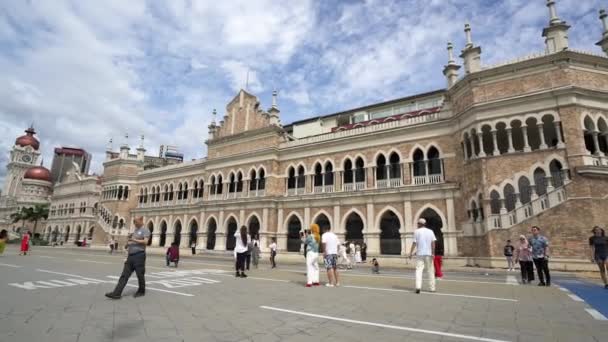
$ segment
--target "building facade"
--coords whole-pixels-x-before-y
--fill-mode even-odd
[[[550,20],[543,32],[546,51],[497,66],[483,66],[480,47],[473,43],[470,25],[465,26],[466,44],[461,53],[464,75],[458,76],[461,66],[454,61],[452,44],[448,44],[448,61],[443,71],[448,88],[293,123],[282,126],[275,92],[270,109],[264,111],[258,98],[242,89],[228,104],[222,119],[209,125],[208,156],[204,159],[153,168],[146,167],[143,145],[134,157],[124,145],[119,153],[109,151],[104,166],[100,212],[103,230],[108,234],[130,231],[133,216],[142,216],[151,232],[150,246],[167,246],[173,241],[187,248],[193,243],[206,250],[233,250],[235,231],[242,225],[261,238],[263,250],[274,237],[283,251],[300,251],[299,232],[313,223],[333,229],[342,240],[366,241],[369,255],[405,255],[410,248],[416,220],[424,217],[444,243],[446,256],[478,258],[491,265],[492,258],[501,256],[505,240],[528,232],[531,225],[539,225],[552,244],[552,256],[566,261],[586,258],[586,243],[591,227],[608,223],[608,57],[569,49],[568,44],[568,25],[557,17],[554,1],[548,1]],[[608,55],[608,26],[606,13],[602,11],[603,39],[598,43]]]

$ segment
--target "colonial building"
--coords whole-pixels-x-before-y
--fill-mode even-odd
[[[124,145],[120,153],[108,152],[104,168],[99,222],[107,235],[127,232],[133,216],[142,216],[153,234],[148,244],[161,247],[176,242],[185,248],[194,242],[201,248],[212,250],[231,250],[235,244],[234,234],[239,226],[246,225],[251,234],[260,234],[263,249],[275,237],[281,250],[299,252],[298,232],[313,223],[333,229],[343,240],[366,241],[370,255],[404,255],[410,248],[416,221],[423,216],[444,243],[447,256],[470,256],[491,263],[494,256],[501,256],[505,240],[528,232],[531,225],[539,225],[551,241],[552,256],[565,261],[586,258],[586,242],[591,227],[608,223],[608,57],[569,49],[567,24],[556,15],[554,0],[548,0],[549,22],[541,34],[545,39],[545,51],[502,64],[487,66],[482,63],[482,48],[473,42],[470,25],[465,26],[466,44],[461,53],[464,75],[453,55],[453,46],[448,43],[448,60],[443,70],[448,88],[282,125],[275,92],[270,109],[264,110],[258,98],[242,89],[228,104],[224,115],[209,126],[207,158],[154,168],[147,167],[142,144],[134,157]],[[602,10],[603,35],[599,44],[608,55],[608,16]]]
[[[52,184],[50,171],[41,165],[40,158],[40,144],[38,140],[35,136],[36,133],[33,127],[29,127],[25,132],[26,134],[17,138],[13,147],[10,153],[9,162],[7,165],[7,173],[4,186],[0,200],[0,228],[5,229],[12,228],[13,231],[17,226],[21,226],[21,223],[13,223],[10,215],[17,212],[22,208],[28,208],[38,204],[48,204],[52,193]],[[26,226],[31,226],[26,221]]]
[[[63,178],[62,182],[55,185],[49,210],[49,215],[43,235],[51,243],[73,243],[85,239],[98,243],[105,243],[106,235],[102,228],[97,228],[98,214],[98,209],[101,191],[101,177],[87,175],[81,173],[82,166],[75,162]]]

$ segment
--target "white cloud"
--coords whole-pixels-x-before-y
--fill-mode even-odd
[[[227,72],[230,80],[232,89],[236,92],[241,89],[247,89],[253,92],[261,92],[263,89],[263,87],[257,76],[257,72],[251,68],[243,62],[238,61],[234,60],[229,60],[221,63],[221,67]]]

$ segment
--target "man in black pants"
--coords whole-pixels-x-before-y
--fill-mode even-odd
[[[127,243],[128,256],[124,264],[123,271],[114,291],[105,294],[106,297],[113,299],[120,299],[123,290],[127,283],[130,276],[135,270],[138,280],[138,289],[134,296],[136,298],[145,295],[145,280],[144,276],[145,272],[145,262],[146,258],[145,249],[151,232],[143,226],[143,217],[138,217],[133,220],[136,229]]]
[[[540,228],[537,226],[533,226],[531,230],[533,235],[531,239],[530,237],[529,243],[532,249],[532,255],[535,266],[536,266],[539,279],[539,283],[538,286],[551,286],[551,280],[548,265],[548,253],[549,243],[548,239],[540,234]]]

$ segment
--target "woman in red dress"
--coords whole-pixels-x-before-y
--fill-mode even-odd
[[[20,255],[26,255],[29,249],[29,242],[30,236],[26,231],[22,236],[21,242]]]

